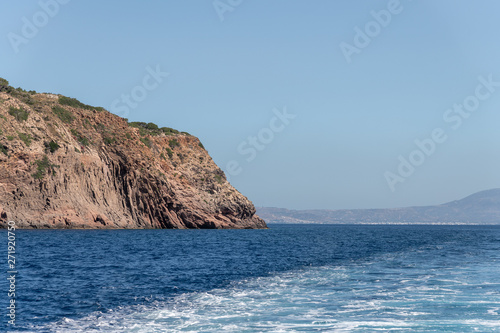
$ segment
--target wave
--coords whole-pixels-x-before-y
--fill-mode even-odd
[[[400,265],[399,269],[395,263],[404,260],[417,261],[418,253],[411,258],[392,255],[380,257],[369,262],[336,267],[328,266],[302,269],[266,277],[253,278],[232,283],[226,287],[203,292],[185,293],[164,301],[154,301],[150,304],[123,307],[102,312],[95,312],[80,319],[64,319],[47,325],[30,328],[38,332],[70,333],[77,332],[232,332],[360,332],[387,331],[471,331],[492,332],[500,330],[500,323],[497,319],[500,302],[499,284],[491,280],[487,285],[482,278],[498,270],[498,265],[470,265],[452,269],[435,269],[435,263],[421,261],[419,265]]]

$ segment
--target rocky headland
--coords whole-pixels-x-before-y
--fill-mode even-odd
[[[5,228],[8,221],[15,221],[17,228],[105,228],[109,229],[178,228],[266,228],[266,223],[256,215],[255,207],[248,199],[231,186],[223,172],[214,162],[198,139],[190,134],[150,123],[130,122],[103,109],[84,104],[75,99],[60,95],[31,92],[11,87],[6,80],[0,78],[0,226]]]

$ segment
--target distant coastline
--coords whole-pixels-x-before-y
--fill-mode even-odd
[[[335,210],[291,210],[282,208],[264,207],[257,207],[257,214],[270,224],[284,223],[289,224],[359,224],[372,225],[376,224],[397,225],[500,225],[500,189],[492,189],[473,194],[463,199],[439,205],[386,209],[359,209],[349,210],[345,209]]]

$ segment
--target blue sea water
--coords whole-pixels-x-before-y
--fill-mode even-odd
[[[16,231],[17,287],[17,324],[15,328],[7,325],[7,317],[2,313],[0,331],[23,332],[333,332],[500,332],[500,226],[410,226],[270,225],[270,230],[20,230]],[[6,312],[8,283],[5,278],[0,280],[0,311]],[[7,235],[3,230],[0,237],[6,245],[0,248],[1,256],[6,257]]]

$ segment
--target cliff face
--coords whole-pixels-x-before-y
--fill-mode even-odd
[[[256,215],[254,205],[228,183],[223,172],[214,162],[196,137],[167,128],[158,128],[155,124],[131,123],[100,108],[95,108],[63,96],[28,92],[10,87],[0,78],[0,225],[5,227],[8,220],[14,220],[18,228],[266,228],[265,222]]]

